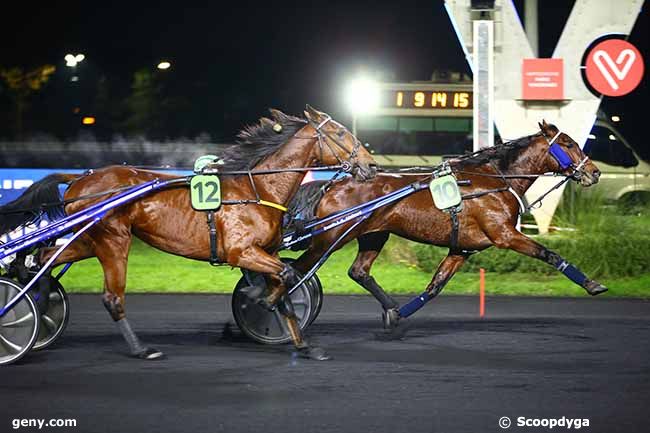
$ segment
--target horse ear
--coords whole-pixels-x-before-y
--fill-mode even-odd
[[[319,118],[321,114],[318,110],[314,109],[313,107],[308,104],[306,104],[306,114],[307,112],[312,116],[307,118],[311,118],[311,117],[315,118]]]
[[[547,123],[544,118],[540,124],[538,121],[538,125],[540,129],[540,130],[546,134],[550,134],[552,132],[548,130],[550,129],[550,127],[548,123]]]

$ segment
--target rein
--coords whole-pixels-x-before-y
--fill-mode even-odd
[[[502,174],[499,169],[492,164],[490,164],[498,174],[481,173],[463,170],[453,170],[453,172],[463,174],[491,178],[500,178],[508,186],[501,188],[491,189],[468,194],[462,196],[463,200],[477,198],[492,193],[496,193],[508,191],[512,193],[518,201],[521,215],[533,209],[538,208],[543,200],[553,191],[557,189],[567,182],[572,179],[578,181],[582,176],[582,170],[590,158],[585,155],[578,164],[574,164],[569,156],[556,141],[563,132],[559,130],[550,140],[542,131],[541,134],[547,142],[549,146],[549,152],[558,164],[561,170],[572,169],[571,174],[563,174],[554,172],[538,174]],[[514,190],[506,179],[536,179],[541,177],[560,177],[564,178],[553,186],[534,201],[527,206],[524,205],[524,201]],[[442,164],[451,164],[453,162],[461,162],[477,156],[486,150],[481,148],[481,150],[460,156],[444,162]],[[427,170],[429,173],[432,168],[422,167],[411,167],[398,170],[397,173],[404,172],[412,172],[418,170]],[[387,169],[380,172],[391,173]],[[438,167],[433,167],[434,172]]]

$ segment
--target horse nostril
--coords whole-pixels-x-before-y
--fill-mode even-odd
[[[597,169],[593,171],[592,175],[597,179],[599,178],[601,174],[600,170]]]

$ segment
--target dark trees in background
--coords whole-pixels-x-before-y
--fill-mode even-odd
[[[0,77],[2,78],[6,95],[8,96],[12,103],[13,113],[8,117],[12,118],[10,123],[13,135],[17,138],[21,138],[25,130],[24,120],[25,114],[29,107],[32,97],[42,90],[56,69],[53,65],[44,65],[28,70],[18,67],[6,68],[0,69]]]

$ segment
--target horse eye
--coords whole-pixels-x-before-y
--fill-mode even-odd
[[[345,135],[345,130],[341,128],[337,132],[337,134],[339,138],[343,138]]]

